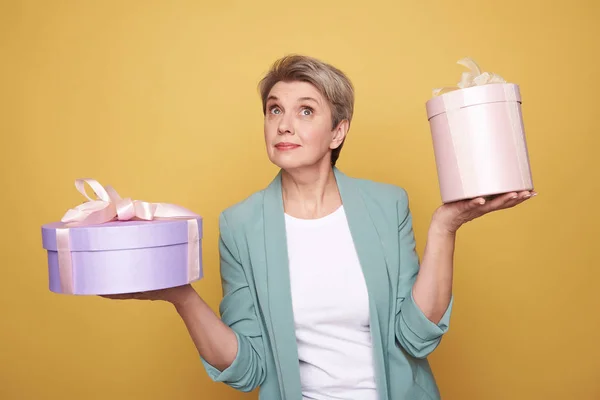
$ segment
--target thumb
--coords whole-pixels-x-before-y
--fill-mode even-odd
[[[468,207],[469,209],[473,209],[483,205],[487,202],[486,201],[483,197],[478,197],[473,199],[469,202]]]

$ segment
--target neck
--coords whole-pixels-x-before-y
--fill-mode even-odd
[[[309,219],[322,217],[329,214],[337,209],[342,204],[334,174],[333,169],[329,163],[325,165],[318,165],[292,170],[282,170],[282,192],[285,212],[295,217]]]

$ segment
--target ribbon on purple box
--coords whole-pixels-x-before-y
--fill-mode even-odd
[[[61,287],[64,293],[72,294],[74,290],[73,283],[73,269],[71,253],[69,229],[72,227],[93,225],[116,221],[143,220],[147,221],[156,220],[187,219],[188,237],[188,275],[189,281],[197,279],[200,273],[199,267],[200,255],[200,240],[198,227],[197,214],[180,206],[167,203],[154,203],[120,197],[116,190],[109,186],[103,186],[97,181],[93,179],[76,179],[75,184],[77,189],[88,201],[68,210],[60,221],[65,224],[65,228],[57,229],[56,234],[59,271]],[[95,199],[89,197],[85,189],[86,183],[91,187],[97,198]]]

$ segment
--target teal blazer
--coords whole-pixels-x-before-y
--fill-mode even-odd
[[[238,340],[237,356],[227,369],[220,371],[202,359],[203,364],[212,380],[225,383],[236,389],[247,392],[259,387],[259,398],[267,400],[302,400],[302,395],[290,287],[284,213],[280,172],[267,188],[255,193],[243,201],[224,210],[219,216],[220,234],[219,243],[223,297],[219,310],[223,322],[232,328]],[[435,324],[424,315],[412,298],[412,287],[419,269],[407,193],[400,187],[347,176],[334,166],[335,176],[368,289],[370,305],[370,326],[372,334],[377,389],[381,400],[431,400],[440,398],[440,393],[426,357],[438,346],[444,333],[448,330],[452,301],[439,323]]]

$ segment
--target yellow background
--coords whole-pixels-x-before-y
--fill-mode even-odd
[[[430,359],[444,399],[600,399],[600,320],[598,244],[599,150],[598,116],[600,31],[600,7],[597,1],[349,1],[54,1],[3,1],[0,8],[1,78],[0,113],[3,229],[1,242],[0,399],[228,399],[257,398],[209,381],[181,320],[167,303],[119,302],[98,298],[54,295],[48,291],[45,253],[41,246],[40,225],[59,219],[67,209],[83,201],[72,184],[77,177],[91,177],[115,187],[124,197],[178,203],[205,216],[205,279],[194,285],[215,310],[221,297],[217,245],[217,215],[223,209],[267,185],[277,170],[267,161],[262,136],[262,118],[256,84],[271,62],[284,54],[296,52],[317,56],[344,69],[357,87],[356,116],[338,166],[348,174],[402,185],[409,191],[421,255],[431,212],[439,205],[437,178],[424,105],[433,87],[456,83],[463,69],[454,62],[469,55],[483,67],[521,85],[525,123],[535,184],[540,195],[518,208],[488,216],[465,226],[460,232],[456,256],[455,307],[450,332]]]

